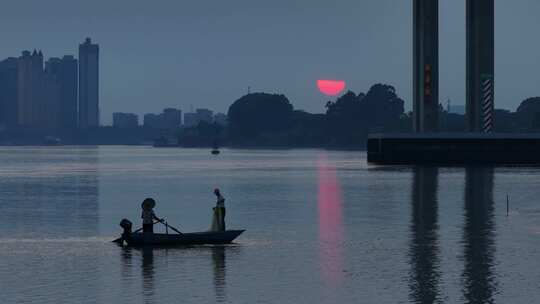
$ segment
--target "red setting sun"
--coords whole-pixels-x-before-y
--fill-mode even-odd
[[[317,86],[321,93],[322,93],[328,96],[335,96],[339,94],[344,90],[346,85],[345,81],[339,80],[318,80],[317,82]]]

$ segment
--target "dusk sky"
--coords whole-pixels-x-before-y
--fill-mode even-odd
[[[180,107],[183,111],[203,106],[225,113],[232,102],[246,93],[249,85],[251,90],[285,94],[296,108],[314,112],[323,112],[326,98],[317,90],[316,79],[343,79],[354,92],[366,91],[372,84],[380,82],[394,85],[410,110],[412,99],[412,0],[349,0],[333,1],[311,0],[285,0],[263,1],[250,0],[210,1],[206,0],[188,1],[95,0],[91,1],[57,0],[4,0],[0,12],[1,47],[0,58],[19,55],[23,49],[42,49],[46,58],[68,54],[77,55],[78,46],[87,36],[100,45],[101,90],[100,103],[102,123],[111,123],[111,113],[117,111],[138,113],[158,112],[165,107]],[[536,0],[496,0],[496,107],[514,110],[524,98],[540,95],[540,34],[540,2]],[[440,0],[440,98],[445,104],[448,97],[455,104],[464,104],[465,88],[465,0]]]

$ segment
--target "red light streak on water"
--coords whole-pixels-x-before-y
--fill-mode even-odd
[[[344,235],[342,207],[343,203],[341,186],[338,179],[335,167],[331,165],[325,156],[320,156],[318,162],[318,201],[319,223],[319,252],[322,272],[325,282],[330,285],[336,285],[340,283],[343,278],[343,233]]]

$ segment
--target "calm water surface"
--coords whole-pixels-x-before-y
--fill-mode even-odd
[[[206,149],[155,149],[148,147],[16,147],[0,149],[0,303],[456,303],[533,303],[540,295],[540,168],[465,168],[385,167],[366,165],[366,153],[313,150],[224,150],[216,158]],[[142,250],[121,248],[109,242],[120,233],[119,220],[125,217],[140,225],[140,202],[148,195],[157,199],[156,213],[185,232],[209,229],[214,198],[212,189],[220,187],[226,199],[228,228],[248,229],[234,245],[173,249]],[[510,194],[510,214],[506,214],[506,193]]]

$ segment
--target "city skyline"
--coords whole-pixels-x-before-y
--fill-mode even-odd
[[[0,25],[14,30],[6,33],[7,46],[0,50],[0,57],[7,57],[23,49],[38,46],[46,53],[76,53],[76,47],[65,42],[87,36],[93,37],[106,51],[101,54],[102,66],[101,118],[105,124],[110,124],[111,113],[129,107],[140,115],[158,108],[177,107],[187,110],[192,105],[210,107],[224,113],[230,103],[246,93],[249,85],[254,92],[284,93],[301,108],[311,112],[322,112],[327,99],[318,92],[315,83],[317,79],[333,78],[346,80],[349,88],[356,92],[367,90],[371,84],[379,82],[393,84],[404,98],[408,110],[412,109],[412,8],[410,2],[380,1],[363,2],[343,1],[333,7],[320,2],[274,2],[259,9],[252,3],[242,1],[232,4],[208,3],[180,4],[169,1],[153,6],[136,1],[127,6],[121,0],[112,7],[126,7],[120,14],[109,14],[104,2],[98,1],[77,6],[61,0],[54,0],[55,5],[35,3],[34,8],[27,13],[32,22],[25,24],[5,13],[1,15]],[[540,10],[540,3],[528,0],[507,1],[495,0],[495,21],[497,30],[495,44],[497,81],[496,98],[498,107],[513,109],[526,97],[540,95],[535,87],[536,72],[540,67],[535,61],[538,44],[534,39],[524,40],[519,37],[533,37],[539,22],[533,13]],[[465,104],[465,2],[440,1],[440,38],[440,102],[450,98],[457,104]],[[42,23],[45,30],[36,33],[26,29]],[[18,3],[9,3],[9,9],[22,10]],[[215,15],[217,11],[228,12],[226,17]],[[152,38],[141,45],[142,36]],[[46,22],[50,18],[61,20],[55,23]],[[49,7],[63,7],[58,13]],[[204,24],[199,20],[215,20]],[[244,12],[236,13],[241,6]]]
[[[164,108],[161,113],[146,113],[140,118],[138,114],[129,112],[112,112],[112,126],[115,127],[126,128],[143,127],[157,129],[166,129],[173,130],[182,127],[184,128],[197,127],[200,122],[205,122],[210,124],[215,123],[223,126],[227,125],[227,114],[213,111],[213,110],[205,108],[198,108],[189,112],[184,112],[180,109],[172,108]]]
[[[47,59],[41,49],[22,50],[18,57],[11,56],[0,60],[0,127],[11,131],[23,128],[53,130],[71,130],[92,128],[100,126],[99,115],[99,45],[91,43],[91,39],[86,37],[85,42],[79,45],[79,60],[72,55],[64,55],[60,57],[51,56]]]

